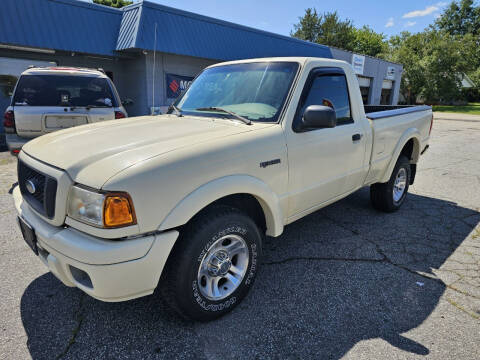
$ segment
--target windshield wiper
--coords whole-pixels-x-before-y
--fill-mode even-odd
[[[182,117],[183,116],[182,111],[182,110],[173,104],[171,104],[168,110],[168,111],[172,109],[176,112],[175,113],[178,117]]]
[[[252,124],[251,120],[250,120],[235,113],[231,111],[224,109],[220,107],[205,107],[201,108],[197,108],[196,111],[212,111],[223,112],[233,116],[237,119],[248,125],[250,125]]]

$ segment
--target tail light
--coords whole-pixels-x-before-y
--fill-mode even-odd
[[[15,127],[15,121],[14,112],[11,110],[7,111],[6,111],[4,115],[3,126],[4,124],[5,133],[14,133],[16,132]]]
[[[115,119],[119,119],[126,118],[126,115],[121,111],[115,111]]]
[[[431,134],[433,123],[433,114],[432,114],[430,126],[429,132],[429,136]]]

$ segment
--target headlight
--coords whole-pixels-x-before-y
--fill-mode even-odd
[[[126,226],[136,224],[136,220],[133,205],[130,196],[126,193],[109,192],[101,193],[78,186],[73,186],[69,194],[67,215],[82,222],[98,227],[102,227],[109,228]]]

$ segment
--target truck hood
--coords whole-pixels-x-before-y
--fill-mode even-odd
[[[22,150],[31,157],[66,171],[75,182],[100,189],[107,180],[124,169],[150,158],[166,154],[178,149],[224,137],[263,128],[272,124],[256,123],[250,126],[227,120],[197,117],[179,117],[172,115],[149,116],[108,121],[68,129],[48,134],[35,139],[27,143]]]

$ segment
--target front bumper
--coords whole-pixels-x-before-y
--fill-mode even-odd
[[[32,226],[35,231],[38,243],[39,257],[54,275],[67,286],[76,287],[93,297],[100,300],[112,302],[123,301],[151,294],[157,286],[160,276],[169,254],[178,236],[178,231],[170,231],[131,239],[119,240],[108,240],[91,236],[69,227],[58,227],[47,223],[34,213],[23,199],[18,186],[12,191],[18,214]]]

